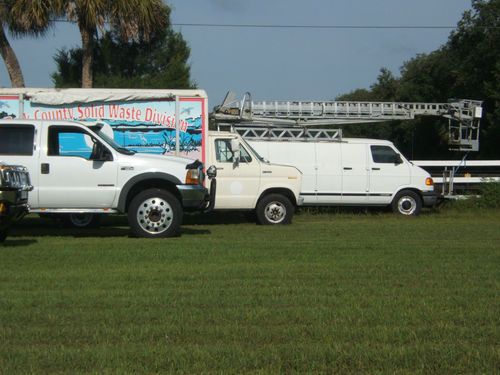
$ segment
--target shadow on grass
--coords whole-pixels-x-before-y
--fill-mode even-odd
[[[37,243],[37,241],[36,240],[18,239],[14,239],[9,236],[4,242],[0,244],[0,247],[22,247],[30,245]]]
[[[33,214],[23,219],[14,226],[10,228],[9,235],[5,242],[5,246],[17,246],[28,245],[32,240],[21,239],[21,237],[48,237],[52,236],[81,238],[92,237],[124,237],[135,238],[132,234],[129,227],[126,215],[108,215],[103,217],[99,227],[95,228],[80,228],[68,227],[64,225],[59,221],[51,218],[41,218],[37,215]],[[184,222],[181,228],[181,234],[192,235],[208,234],[211,232],[207,229],[187,228],[183,225],[198,224],[196,219],[191,223]]]

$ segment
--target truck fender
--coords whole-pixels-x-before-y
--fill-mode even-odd
[[[159,172],[147,172],[133,177],[128,181],[125,184],[121,190],[119,198],[117,207],[120,212],[126,212],[127,204],[129,200],[129,194],[132,189],[138,184],[142,182],[149,181],[162,181],[170,185],[179,185],[183,183],[176,177],[167,173]]]

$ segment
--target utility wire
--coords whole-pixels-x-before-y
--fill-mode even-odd
[[[286,24],[234,24],[212,23],[195,23],[173,22],[172,21],[171,26],[216,28],[271,28],[278,29],[283,28],[294,29],[455,29],[457,26],[437,25],[313,25],[309,24],[304,25]],[[69,23],[74,23],[66,19],[55,19],[54,22]]]
[[[286,28],[309,29],[455,29],[457,26],[446,26],[434,25],[429,26],[421,25],[396,25],[392,26],[388,25],[307,25],[275,24],[277,25],[269,24],[220,24],[198,23],[172,23],[172,25],[177,26],[204,27],[217,28],[217,27],[221,28]]]
[[[385,29],[389,30],[394,29],[443,29],[452,30],[457,29],[458,26],[441,25],[312,25],[276,24],[233,24],[211,23],[194,23],[172,22],[171,26],[210,28],[244,28],[267,29]],[[473,29],[490,30],[500,29],[500,26],[474,26]],[[55,19],[54,22],[69,23],[75,23],[66,19]]]

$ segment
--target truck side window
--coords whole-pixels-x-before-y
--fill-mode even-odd
[[[215,141],[216,159],[219,162],[224,162],[233,163],[233,153],[231,150],[231,139],[218,139]],[[248,163],[252,161],[250,154],[240,144],[240,162],[244,162]]]
[[[371,148],[372,158],[375,163],[395,163],[396,160],[398,160],[398,155],[391,147],[387,146],[371,146]]]
[[[2,125],[0,128],[0,155],[10,155],[29,156],[33,155],[34,145],[34,135],[35,133],[34,126],[26,125]]]
[[[80,157],[87,159],[91,158],[93,147],[93,141],[89,134],[77,127],[64,127],[50,126],[48,134],[48,156],[57,156]]]

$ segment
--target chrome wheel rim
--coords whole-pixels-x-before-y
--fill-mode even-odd
[[[136,218],[141,228],[146,232],[152,234],[160,234],[166,231],[171,226],[174,216],[172,208],[166,200],[158,197],[153,197],[142,202],[137,211]]]
[[[265,210],[265,216],[266,218],[270,223],[277,224],[281,223],[285,218],[286,214],[286,208],[281,202],[273,201],[266,205]]]
[[[415,213],[416,207],[417,206],[416,201],[413,197],[409,196],[404,196],[399,199],[398,204],[398,209],[401,214],[406,215],[411,215]]]

